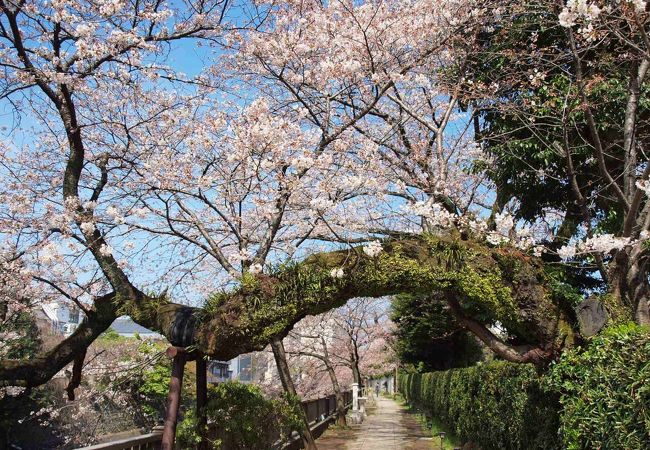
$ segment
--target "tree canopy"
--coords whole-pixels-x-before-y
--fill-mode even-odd
[[[645,2],[508,2],[499,6],[475,0],[229,2],[225,1],[127,2],[0,0],[0,101],[14,117],[0,147],[1,322],[55,298],[82,309],[86,319],[74,333],[53,348],[25,358],[1,358],[0,379],[4,385],[35,386],[45,382],[72,361],[83,362],[84,350],[122,314],[164,335],[173,345],[190,347],[215,358],[228,359],[284,337],[300,319],[338,307],[351,298],[406,294],[442,321],[435,334],[456,327],[474,335],[500,358],[544,366],[580,338],[575,308],[587,295],[598,295],[613,320],[650,323],[647,240],[650,232],[649,174],[646,145],[648,45]],[[186,74],[177,57],[198,55]]]

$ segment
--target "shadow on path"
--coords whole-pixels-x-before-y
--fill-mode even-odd
[[[330,429],[317,441],[318,450],[431,450],[435,448],[430,435],[424,431],[414,415],[409,413],[405,407],[390,399],[384,398],[378,398],[376,407],[361,425],[353,427],[349,430],[342,430]]]

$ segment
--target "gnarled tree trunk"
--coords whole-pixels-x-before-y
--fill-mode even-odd
[[[297,393],[291,375],[283,343],[281,339],[274,339],[270,344],[273,352],[276,365],[281,382],[285,392],[297,398]],[[301,408],[303,424],[303,429],[299,430],[303,443],[304,448],[308,450],[316,450],[317,448],[312,434],[310,428],[308,419],[305,411]]]

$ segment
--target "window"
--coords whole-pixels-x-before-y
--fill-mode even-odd
[[[75,324],[79,323],[79,317],[80,311],[76,308],[70,308],[68,313],[69,315],[68,321],[71,323],[75,323]]]
[[[240,381],[251,382],[253,377],[252,370],[252,355],[241,355],[239,358],[239,369],[240,369],[238,377]]]
[[[215,361],[210,361],[208,365],[208,371],[215,377],[223,380],[230,379],[231,372],[229,369],[229,365],[227,362]]]

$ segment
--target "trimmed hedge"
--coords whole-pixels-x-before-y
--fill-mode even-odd
[[[596,448],[633,450],[650,449],[650,334],[647,329],[631,324],[609,328],[593,339],[585,351],[573,350],[565,353],[549,374],[550,383],[561,393],[562,414],[561,419],[561,433],[564,446],[571,450]]]
[[[560,447],[558,435],[559,421],[559,404],[557,394],[546,389],[532,366],[502,362],[493,362],[468,368],[426,373],[399,374],[399,391],[405,396],[407,401],[439,420],[456,434],[462,441],[475,443],[485,450],[496,449],[552,449]]]

